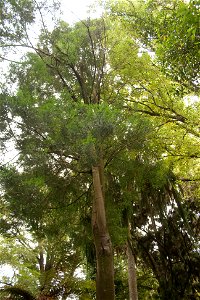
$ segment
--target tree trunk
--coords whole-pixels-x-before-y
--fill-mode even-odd
[[[93,184],[94,190],[92,218],[92,225],[94,240],[96,251],[97,268],[96,281],[96,300],[115,300],[114,279],[114,271],[113,256],[112,245],[108,231],[106,220],[105,208],[104,199],[104,194],[101,182],[101,168],[98,166],[93,166],[92,168]]]
[[[127,242],[127,249],[128,267],[128,276],[129,294],[129,299],[132,300],[138,300],[137,283],[136,269],[135,260],[131,247],[129,240]]]
[[[39,255],[38,260],[40,273],[43,273],[45,269],[44,260],[44,252],[42,242],[40,242],[42,241],[38,242],[39,251]]]

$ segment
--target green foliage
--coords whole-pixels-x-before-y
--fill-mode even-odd
[[[36,298],[33,295],[26,290],[22,288],[17,286],[13,287],[7,286],[9,287],[4,287],[0,292],[0,298],[3,299],[11,299],[15,300],[20,299],[34,300]]]
[[[146,47],[155,53],[165,73],[177,81],[198,93],[199,69],[199,59],[200,55],[199,50],[199,1],[191,1],[187,3],[183,1],[157,1],[153,0],[151,1],[142,1],[138,2],[132,1],[127,2],[116,1],[114,8],[114,12],[122,16],[122,18],[136,37],[140,40],[141,46]]]
[[[157,281],[153,275],[150,269],[144,267],[143,262],[142,265],[138,258],[137,263],[137,281],[138,295],[139,299],[145,299],[143,300],[154,299],[159,299],[158,296],[157,290],[158,286],[158,282]],[[118,300],[129,299],[128,282],[128,275],[125,246],[121,248],[117,248],[117,254],[115,258],[115,275],[116,295],[116,299]]]
[[[17,1],[7,0],[9,1],[5,1],[1,2],[0,7],[0,12],[1,16],[0,21],[0,34],[1,38],[0,40],[1,46],[7,42],[9,40],[12,42],[19,41],[24,37],[25,33],[25,26],[28,24],[32,23],[34,20],[34,2],[29,0],[15,0]]]
[[[132,228],[133,240],[138,242],[136,248],[142,257],[147,265],[152,268],[153,272],[159,283],[159,292],[161,299],[188,299],[192,294],[194,298],[198,294],[199,286],[196,264],[196,258],[199,256],[197,248],[197,234],[194,223],[190,221],[196,219],[196,213],[193,209],[194,217],[188,216],[188,210],[190,205],[188,199],[182,199],[183,197],[173,175],[169,176],[163,186],[155,187],[153,182],[148,179],[147,183],[142,185],[140,201],[135,208],[135,218],[133,214],[133,223]],[[136,211],[142,211],[139,215]],[[138,228],[134,233],[134,228]]]

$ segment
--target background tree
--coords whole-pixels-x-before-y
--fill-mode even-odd
[[[116,1],[114,12],[122,16],[123,20],[128,26],[133,33],[141,41],[141,46],[146,48],[151,51],[155,52],[157,61],[161,66],[164,72],[169,76],[186,87],[198,93],[199,81],[199,26],[199,0],[186,2],[182,1],[156,1],[155,0],[146,2],[141,1],[137,3],[133,1]]]
[[[6,243],[2,239],[2,259],[1,264],[7,264],[12,266],[16,271],[16,275],[12,278],[12,282],[8,281],[7,284],[8,289],[3,289],[3,292],[16,292],[15,288],[28,291],[36,298],[48,299],[49,297],[56,298],[62,296],[63,300],[72,293],[77,294],[85,293],[84,284],[93,287],[91,282],[87,281],[83,284],[75,275],[77,268],[84,264],[81,252],[81,241],[77,238],[83,231],[82,226],[79,222],[77,208],[74,207],[74,214],[72,218],[72,211],[68,205],[62,203],[65,197],[69,196],[70,191],[66,192],[66,187],[60,185],[59,194],[58,196],[59,180],[53,186],[49,183],[52,178],[49,173],[49,179],[48,184],[44,184],[44,179],[37,169],[37,178],[33,170],[29,174],[25,172],[21,174],[14,170],[5,170],[1,174],[1,183],[5,191],[1,201],[2,207],[7,209],[7,215],[2,217],[4,221],[1,225],[3,236],[6,236]],[[82,292],[79,291],[79,286],[82,286]]]

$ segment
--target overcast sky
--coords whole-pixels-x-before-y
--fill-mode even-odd
[[[97,3],[95,3],[95,0],[60,0],[61,4],[61,8],[63,12],[63,19],[68,23],[72,23],[79,20],[79,19],[83,19],[87,17],[88,17],[88,12],[91,6],[93,6],[93,11],[94,13],[94,8],[97,9],[96,15],[98,15],[101,13],[100,8],[98,10],[97,6],[98,7]],[[92,10],[90,13],[91,17],[93,15]]]

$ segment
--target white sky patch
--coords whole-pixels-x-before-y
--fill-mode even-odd
[[[200,98],[196,95],[188,95],[184,97],[184,102],[186,106],[189,106],[195,103],[200,101]]]
[[[75,270],[74,275],[74,277],[77,278],[82,279],[86,279],[86,277],[84,273],[83,274],[83,269],[80,267],[79,267]]]
[[[155,57],[155,52],[148,50],[145,48],[141,47],[139,48],[138,57],[142,57],[143,54],[148,53],[148,54],[153,60]]]
[[[89,17],[93,18],[101,16],[102,10],[98,4],[97,1],[91,0],[60,0],[61,4],[62,15],[62,19],[66,22],[70,24],[80,20],[85,19]]]
[[[11,278],[13,277],[15,272],[13,268],[10,266],[6,264],[6,265],[1,266],[0,269],[0,275],[1,273],[0,279],[5,276],[5,277],[9,277]],[[1,284],[0,284],[1,287],[3,285]]]

